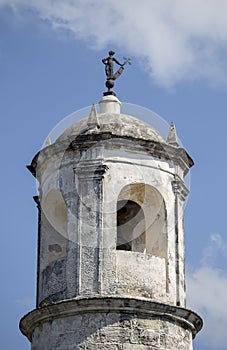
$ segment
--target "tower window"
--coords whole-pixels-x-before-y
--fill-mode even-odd
[[[120,200],[117,204],[117,243],[116,250],[122,250],[131,251],[144,252],[146,245],[145,223],[144,214],[143,210],[140,205],[135,202],[131,200]]]

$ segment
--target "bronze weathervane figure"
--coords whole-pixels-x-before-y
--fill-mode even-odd
[[[124,69],[124,65],[128,63],[130,66],[131,64],[131,60],[132,59],[123,57],[124,61],[125,60],[123,64],[120,63],[114,56],[115,52],[111,50],[110,52],[109,50],[109,55],[107,58],[103,58],[102,61],[105,66],[106,79],[106,84],[105,84],[108,89],[108,91],[103,94],[106,95],[115,95],[115,94],[112,90],[112,89],[114,86],[114,82],[122,73]],[[120,67],[114,74],[114,62],[120,66]]]

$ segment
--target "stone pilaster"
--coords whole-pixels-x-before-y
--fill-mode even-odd
[[[79,251],[77,262],[78,286],[78,295],[99,293],[101,286],[100,256],[102,240],[103,228],[102,224],[103,220],[102,216],[103,212],[102,208],[103,202],[103,192],[102,179],[107,169],[106,165],[96,161],[85,161],[80,163],[75,169],[75,173],[79,200],[78,203],[78,215],[80,219],[78,222],[78,240],[77,244]]]
[[[175,177],[174,181],[172,182],[172,186],[175,197],[174,218],[175,216],[175,256],[176,278],[176,305],[181,306],[185,306],[186,302],[185,279],[185,263],[184,240],[184,205],[186,197],[189,192],[182,180],[178,177]]]

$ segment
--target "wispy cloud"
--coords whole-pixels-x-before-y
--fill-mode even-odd
[[[170,86],[180,81],[200,78],[204,78],[212,84],[227,84],[227,66],[226,59],[227,47],[227,24],[226,20],[227,6],[226,0],[175,0],[124,0],[120,2],[108,0],[79,0],[75,1],[69,0],[29,0],[0,0],[0,7],[9,6],[17,13],[27,14],[26,9],[33,10],[41,20],[48,21],[54,30],[62,30],[70,32],[77,38],[84,40],[98,50],[108,47],[115,48],[141,59],[150,75],[155,82],[164,86]]]
[[[210,241],[208,245],[204,250],[201,265],[188,275],[188,303],[191,308],[201,314],[204,320],[204,328],[200,336],[205,346],[214,350],[220,349],[227,350],[227,335],[226,331],[227,327],[227,271],[227,242],[225,242],[220,234],[215,234],[210,237]]]
[[[15,302],[16,304],[24,307],[30,309],[34,308],[35,304],[34,298],[26,297],[18,299],[15,300]]]

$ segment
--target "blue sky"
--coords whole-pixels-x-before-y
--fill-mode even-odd
[[[29,342],[18,332],[18,323],[21,316],[35,306],[37,219],[37,210],[32,198],[36,193],[35,180],[25,167],[41,147],[48,134],[58,122],[71,113],[99,101],[105,88],[104,67],[100,61],[113,48],[119,61],[124,56],[132,57],[133,66],[128,66],[117,82],[115,90],[120,101],[141,105],[159,114],[169,123],[174,119],[180,139],[196,163],[191,172],[191,191],[185,211],[185,226],[188,292],[188,305],[204,317],[204,329],[194,342],[194,350],[226,350],[227,304],[226,298],[227,282],[227,248],[226,225],[227,171],[226,158],[227,108],[227,1],[186,0],[181,2],[174,0],[146,1],[122,0],[120,6],[114,2],[100,0],[99,7],[95,1],[51,1],[31,0],[29,6],[25,0],[0,0],[0,51],[1,131],[2,196],[1,205],[2,222],[1,243],[1,274],[2,278],[1,299],[1,347],[7,350],[29,350]]]

